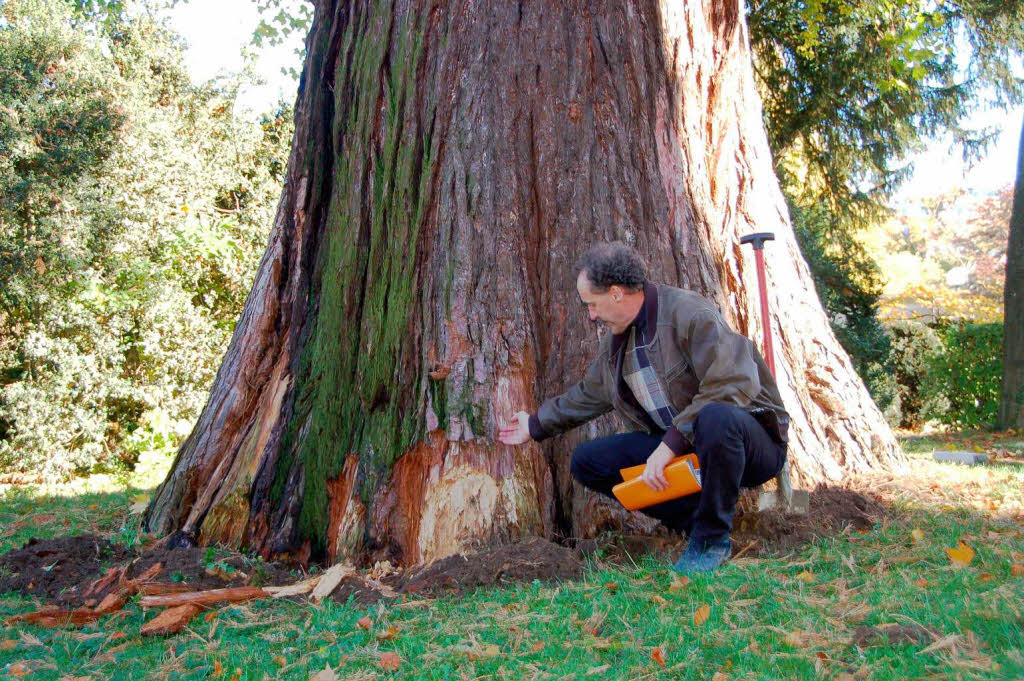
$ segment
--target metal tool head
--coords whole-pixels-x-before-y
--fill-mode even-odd
[[[774,233],[768,232],[763,232],[746,235],[740,238],[740,244],[752,244],[755,250],[761,250],[765,241],[775,239]]]

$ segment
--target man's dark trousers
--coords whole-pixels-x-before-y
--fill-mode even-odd
[[[732,405],[713,403],[701,409],[694,425],[694,446],[700,464],[702,492],[645,508],[642,512],[661,521],[672,530],[683,532],[699,544],[727,537],[730,533],[740,488],[760,485],[776,476],[786,460],[786,445],[776,442],[747,411]],[[634,432],[601,438],[580,444],[574,451],[571,462],[571,474],[584,486],[612,497],[612,487],[622,481],[620,469],[644,463],[661,441],[661,436]]]

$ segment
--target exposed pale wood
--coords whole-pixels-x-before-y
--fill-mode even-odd
[[[316,575],[318,576],[289,585],[264,587],[264,590],[270,594],[272,598],[276,599],[307,594],[311,592],[320,580],[323,575]]]
[[[325,571],[312,590],[311,597],[314,601],[319,602],[323,600],[326,596],[330,595],[345,577],[355,575],[355,568],[350,565],[340,564],[340,563],[332,566]]]

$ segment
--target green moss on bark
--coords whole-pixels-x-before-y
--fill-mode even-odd
[[[316,264],[311,299],[312,330],[301,352],[296,380],[296,403],[284,440],[271,496],[279,499],[296,458],[302,469],[304,485],[298,530],[319,552],[326,548],[329,501],[326,482],[341,472],[348,453],[360,456],[360,493],[366,503],[397,458],[421,438],[423,430],[418,398],[425,378],[412,352],[410,322],[418,293],[417,251],[435,151],[430,134],[405,128],[416,92],[415,73],[423,52],[423,18],[411,18],[408,26],[377,25],[381,17],[393,17],[391,2],[380,2],[372,15],[350,23],[342,39],[335,86],[334,164],[327,220]]]

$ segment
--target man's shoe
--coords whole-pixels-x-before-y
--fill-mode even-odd
[[[692,540],[679,558],[672,567],[682,573],[711,572],[727,561],[731,554],[731,542],[728,536],[705,543]]]

